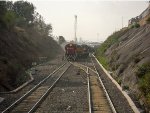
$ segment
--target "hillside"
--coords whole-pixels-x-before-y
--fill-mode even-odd
[[[141,104],[145,106],[146,109],[150,109],[150,59],[150,31],[150,25],[146,25],[138,28],[127,28],[123,30],[123,29],[119,31],[114,33],[110,36],[108,38],[98,49],[96,55],[99,60],[108,70],[113,72],[112,76],[113,76],[122,87],[124,89],[128,90],[139,100]]]
[[[0,9],[1,7],[0,14],[0,89],[1,91],[6,90],[12,90],[27,80],[28,80],[28,75],[24,72],[31,67],[33,61],[34,62],[40,62],[40,58],[47,58],[47,60],[49,60],[53,58],[58,54],[62,53],[62,49],[61,48],[53,39],[50,35],[52,32],[52,28],[51,24],[46,24],[42,16],[37,12],[36,13],[35,7],[32,3],[25,1],[18,1],[14,2],[10,1],[0,1]]]
[[[62,52],[61,48],[60,47],[52,38],[47,36],[45,37],[39,36],[41,35],[36,32],[34,32],[28,29],[23,32],[15,31],[11,31],[13,32],[6,31],[0,32],[0,82],[2,86],[10,90],[17,84],[16,82],[18,77],[22,75],[19,74],[23,74],[25,70],[31,67],[32,62],[39,62],[39,57],[48,57],[48,59],[50,59],[54,57],[58,54]]]

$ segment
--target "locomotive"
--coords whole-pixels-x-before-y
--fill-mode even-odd
[[[66,45],[65,48],[65,56],[67,60],[71,60],[76,61],[74,60],[85,58],[89,56],[89,47],[86,45],[82,45],[70,43]]]
[[[70,43],[66,45],[65,48],[65,56],[67,60],[76,60],[77,55],[76,54],[76,45],[72,43]]]

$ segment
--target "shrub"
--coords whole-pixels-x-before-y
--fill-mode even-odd
[[[107,38],[107,40],[103,42],[97,50],[97,53],[103,55],[104,55],[105,51],[112,45],[119,42],[118,40],[122,35],[128,31],[129,30],[122,30],[115,32]]]
[[[122,85],[122,90],[129,90],[129,86],[127,85],[123,86]]]
[[[134,58],[134,63],[138,63],[141,59],[137,57]]]
[[[121,78],[117,77],[116,79],[117,83],[121,86],[122,81]]]
[[[131,29],[134,28],[134,25],[131,25],[130,27]]]
[[[135,64],[139,62],[141,59],[139,55],[140,54],[136,54],[132,56],[133,61]]]
[[[10,30],[15,24],[15,20],[16,18],[15,13],[11,11],[7,11],[4,16],[3,18],[3,22],[4,21],[7,28],[8,29]]]
[[[146,96],[146,97],[148,96],[149,99],[150,97],[149,97],[150,96],[150,72],[146,74],[140,79],[140,81],[139,81],[139,86],[140,86],[141,91],[143,92],[144,96]],[[149,96],[148,96],[149,95]]]
[[[129,27],[132,29],[133,28],[139,28],[141,26],[137,23],[135,23]]]
[[[135,28],[139,28],[140,26],[137,22],[134,26]]]
[[[137,75],[139,78],[139,82],[138,82],[140,90],[141,90],[146,99],[147,104],[150,105],[150,64],[149,63],[145,63],[147,64],[144,64],[140,67],[139,68],[137,74]]]
[[[144,64],[138,68],[138,70],[136,74],[139,78],[143,77],[144,75],[150,72],[150,64],[149,63],[145,63],[147,64]]]
[[[149,25],[150,22],[150,16],[146,21]]]
[[[107,59],[106,59],[104,54],[109,47],[114,44],[119,43],[119,40],[118,39],[129,30],[127,28],[126,30],[122,30],[115,32],[107,38],[107,40],[103,42],[100,46],[96,51],[96,56],[100,62],[101,62],[104,67],[108,69],[109,65]],[[114,62],[113,59],[112,62]]]
[[[147,102],[150,106],[150,93],[146,96],[147,100]]]
[[[98,56],[98,59],[100,63],[105,67],[103,68],[109,69],[109,67],[106,57],[100,56]]]

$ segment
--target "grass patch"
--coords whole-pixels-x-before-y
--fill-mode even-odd
[[[139,84],[140,88],[144,94],[144,96],[150,95],[150,72],[148,73],[141,78],[140,77]]]
[[[134,24],[130,26],[131,30],[133,28],[139,28],[141,26],[137,23]]]
[[[127,28],[126,30],[122,30],[118,31],[115,32],[106,39],[100,46],[97,51],[100,52],[98,53],[104,55],[105,51],[112,45],[119,42],[119,40],[118,39],[129,30]]]
[[[116,77],[118,78],[115,78],[116,82],[121,86],[122,81],[120,77]]]
[[[126,85],[122,87],[122,90],[129,90],[129,86],[127,85]]]
[[[139,78],[139,82],[138,82],[140,90],[141,90],[146,99],[147,104],[150,106],[150,64],[149,63],[145,63],[147,64],[142,64],[144,65],[140,66],[136,74]]]
[[[149,63],[145,63],[147,64],[144,64],[138,68],[138,70],[136,74],[139,78],[141,78],[145,76],[146,74],[150,73],[150,64]]]
[[[108,71],[109,67],[106,57],[102,56],[98,56],[97,58],[98,60],[104,67],[104,69],[105,67]]]
[[[149,25],[150,23],[150,16],[146,21]]]
[[[127,29],[125,30],[121,30],[114,33],[107,38],[108,39],[104,41],[96,51],[96,56],[100,63],[107,69],[109,69],[109,61],[108,63],[107,59],[104,54],[109,47],[111,47],[111,45],[118,43],[119,43],[119,38],[129,30]]]

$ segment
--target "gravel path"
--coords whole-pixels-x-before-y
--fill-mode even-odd
[[[0,94],[0,97],[4,98],[4,100],[1,104],[0,102],[0,112],[1,112],[12,103],[19,98],[33,87],[40,81],[47,76],[52,72],[58,67],[64,63],[65,62],[61,60],[62,58],[61,56],[57,56],[56,58],[50,61],[34,67],[33,66],[32,71],[34,71],[33,78],[34,76],[34,80],[33,82],[29,84],[21,90],[15,93],[11,94]]]
[[[86,73],[82,71],[80,71],[80,75],[77,74],[78,68],[72,65],[62,78],[60,80],[57,84],[56,86],[46,99],[42,104],[38,110],[37,109],[36,113],[84,113],[88,112],[88,101],[87,88],[87,84],[85,83],[86,79]]]

